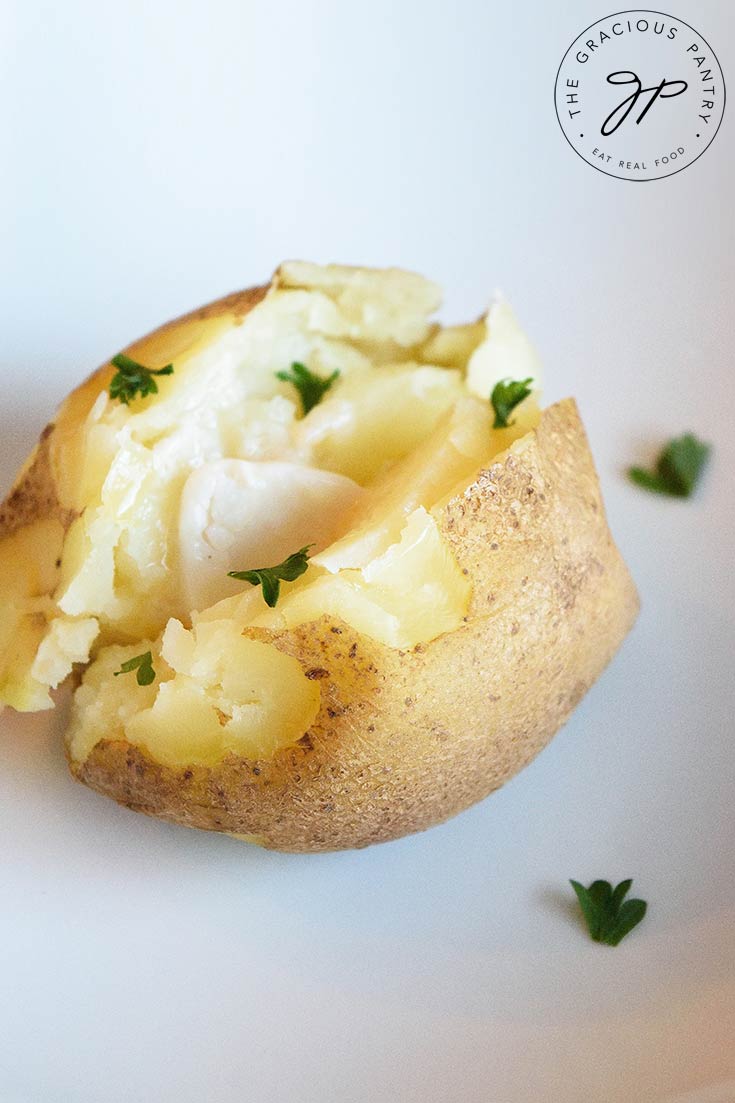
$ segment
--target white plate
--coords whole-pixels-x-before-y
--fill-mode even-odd
[[[445,280],[454,313],[474,313],[494,281],[502,282],[546,361],[548,398],[577,394],[600,471],[612,528],[643,594],[642,618],[613,663],[548,750],[502,791],[441,828],[368,851],[308,857],[280,855],[136,816],[74,783],[66,773],[56,720],[48,716],[0,718],[0,1098],[3,1103],[238,1103],[242,1102],[561,1103],[731,1103],[735,1100],[734,499],[732,252],[733,149],[727,120],[708,153],[678,177],[639,186],[609,179],[580,162],[558,131],[551,98],[555,69],[572,37],[608,10],[589,3],[446,6],[377,2],[359,16],[358,5],[289,5],[288,28],[278,5],[222,3],[210,25],[171,0],[112,19],[106,6],[72,2],[42,36],[25,4],[5,28],[14,46],[2,102],[24,104],[23,121],[3,159],[14,175],[1,209],[14,211],[0,290],[7,311],[2,340],[0,450],[5,483],[58,398],[95,363],[164,316],[266,274],[281,254],[405,263]],[[697,498],[686,502],[657,499],[625,482],[624,464],[648,458],[663,438],[691,427],[716,445]],[[581,928],[567,879],[628,878],[650,905],[647,919],[616,949],[594,945]],[[731,5],[678,2],[677,14],[698,25],[722,55],[735,30]]]

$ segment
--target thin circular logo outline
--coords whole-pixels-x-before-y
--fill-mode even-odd
[[[565,139],[575,154],[587,165],[604,175],[619,180],[636,183],[647,183],[668,178],[688,169],[705,153],[716,137],[722,124],[726,106],[726,84],[722,67],[717,54],[702,34],[685,21],[669,14],[655,9],[627,9],[606,15],[595,21],[577,34],[565,51],[557,71],[554,83],[554,107],[559,126]],[[640,178],[627,177],[608,172],[588,161],[574,146],[567,135],[561,122],[558,111],[556,93],[559,76],[568,54],[575,42],[583,35],[603,21],[618,16],[637,13],[635,12],[647,12],[654,15],[661,15],[690,29],[708,48],[716,60],[722,77],[723,91],[723,107],[721,116],[716,129],[709,142],[692,161],[678,169],[660,176]]]

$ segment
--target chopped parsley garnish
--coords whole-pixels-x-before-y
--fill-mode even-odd
[[[142,686],[150,685],[155,679],[156,675],[152,663],[152,654],[150,650],[146,652],[122,663],[120,670],[114,672],[114,676],[129,673],[136,671],[137,683]]]
[[[515,381],[508,378],[499,381],[493,389],[490,400],[495,413],[493,429],[507,428],[514,423],[507,420],[513,409],[531,393],[533,378],[529,377],[525,380]]]
[[[272,608],[276,606],[280,593],[280,581],[294,581],[308,570],[309,550],[313,545],[307,545],[288,557],[281,563],[273,567],[239,571],[228,571],[228,577],[248,582],[255,586],[261,585],[264,599],[267,605]]]
[[[319,404],[324,395],[332,386],[340,374],[338,369],[326,378],[316,375],[300,362],[293,362],[290,370],[283,370],[275,372],[277,379],[294,384],[299,393],[304,416],[314,407]]]
[[[699,440],[694,434],[687,433],[670,441],[657,458],[654,470],[650,471],[636,466],[629,468],[629,478],[638,485],[652,492],[679,497],[689,497],[693,492],[704,468],[711,450],[710,445]]]
[[[591,937],[595,941],[615,946],[645,917],[648,903],[639,899],[624,899],[632,884],[632,879],[627,879],[618,884],[614,890],[609,882],[602,880],[595,881],[587,888],[575,880],[570,881],[577,897]]]
[[[111,381],[109,392],[111,398],[120,400],[125,406],[138,395],[144,397],[150,394],[158,393],[158,386],[153,376],[163,376],[173,374],[174,368],[172,363],[156,370],[146,367],[121,352],[111,359],[111,364],[118,369]]]

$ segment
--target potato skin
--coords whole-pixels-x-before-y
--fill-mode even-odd
[[[545,411],[538,426],[438,512],[439,527],[474,586],[466,626],[406,652],[396,651],[359,634],[342,622],[327,617],[287,632],[247,629],[246,634],[268,641],[302,661],[308,675],[320,681],[323,702],[315,723],[299,744],[261,762],[230,756],[215,767],[166,768],[156,763],[140,748],[121,740],[99,742],[84,763],[69,763],[78,780],[136,810],[190,826],[245,835],[269,848],[299,852],[335,850],[390,840],[440,822],[488,795],[529,762],[549,741],[615,653],[635,619],[639,605],[635,587],[608,530],[595,469],[574,401],[568,398]]]
[[[48,424],[42,433],[37,444],[18,474],[13,486],[0,506],[0,539],[9,536],[14,532],[40,519],[57,518],[67,528],[74,516],[69,511],[62,508],[58,500],[50,459],[49,439],[54,431],[54,424]]]

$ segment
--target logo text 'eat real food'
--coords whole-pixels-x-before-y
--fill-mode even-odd
[[[593,167],[615,178],[637,181],[653,180],[674,174],[698,159],[716,136],[725,108],[725,83],[719,62],[709,43],[686,22],[652,10],[634,10],[609,15],[590,26],[573,41],[562,60],[555,83],[555,106],[561,129],[575,152]]]

